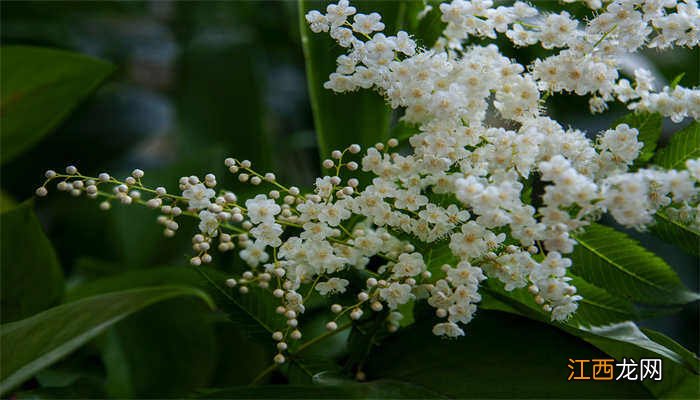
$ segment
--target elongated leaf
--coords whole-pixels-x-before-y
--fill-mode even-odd
[[[577,293],[583,297],[576,312],[573,317],[573,322],[585,326],[598,326],[618,322],[634,320],[639,318],[639,314],[632,303],[627,299],[613,295],[601,288],[591,284],[580,278],[574,277],[571,282],[577,289]]]
[[[644,304],[681,304],[699,299],[698,295],[687,290],[673,269],[661,259],[641,246],[627,235],[612,228],[593,223],[585,232],[575,237],[578,243],[572,255],[572,272],[584,279],[610,292]]]
[[[700,122],[693,121],[689,126],[674,134],[671,139],[669,144],[658,152],[653,160],[655,164],[666,168],[679,169],[685,169],[684,162],[689,159],[700,158]]]
[[[696,256],[700,256],[700,232],[690,227],[673,220],[664,212],[661,211],[656,213],[656,222],[651,228],[652,232],[661,239],[669,243],[677,245],[682,249],[691,254]]]
[[[572,332],[618,360],[625,358],[635,360],[638,364],[641,359],[661,359],[663,366],[662,381],[656,381],[647,379],[642,382],[656,398],[698,398],[700,394],[700,377],[697,373],[697,366],[688,365],[685,356],[679,354],[671,348],[652,340],[646,335],[632,322],[587,330],[581,330]]]
[[[0,393],[4,394],[45,367],[57,361],[122,319],[154,303],[180,296],[197,296],[212,306],[211,298],[200,290],[191,287],[161,286],[116,292],[87,298],[50,309],[26,319],[0,326],[0,346],[4,349],[0,355]]]
[[[378,378],[397,380],[420,385],[443,396],[453,398],[505,398],[515,396],[519,398],[584,398],[588,397],[625,398],[648,397],[648,393],[639,383],[621,381],[607,385],[594,381],[566,381],[569,374],[568,359],[583,359],[606,358],[604,354],[582,341],[544,324],[500,312],[480,311],[475,319],[465,328],[466,336],[455,340],[444,340],[432,335],[431,325],[436,322],[429,317],[418,318],[417,323],[398,334],[373,352],[366,367],[368,379]]]
[[[333,149],[343,149],[354,142],[366,147],[388,138],[392,112],[379,95],[369,90],[364,90],[352,93],[337,94],[323,87],[330,74],[336,70],[336,58],[345,52],[327,33],[316,34],[311,32],[305,19],[305,15],[308,11],[316,9],[325,12],[326,2],[301,0],[299,4],[300,32],[305,57],[309,96],[311,102],[320,156],[327,159]],[[380,12],[387,27],[387,34],[393,34],[406,24],[407,1],[358,1],[352,4],[361,12],[368,13],[376,11]]]
[[[276,306],[272,294],[256,287],[251,287],[248,294],[242,295],[235,290],[225,287],[224,282],[230,276],[220,271],[210,268],[201,267],[197,270],[192,267],[164,267],[145,270],[136,270],[113,277],[99,279],[75,289],[67,295],[70,300],[115,290],[120,287],[133,287],[164,284],[178,284],[196,287],[206,292],[215,300],[218,307],[227,313],[230,319],[250,338],[261,341],[270,342],[270,334],[284,326],[285,319],[274,311]]]
[[[697,371],[697,365],[682,346],[659,334],[648,336],[638,328],[636,324],[630,321],[599,326],[581,326],[575,317],[563,324],[549,322],[548,316],[542,312],[541,308],[529,299],[507,296],[497,291],[487,288],[490,295],[481,304],[482,308],[492,309],[511,313],[538,321],[547,322],[573,336],[583,339],[616,359],[631,358],[638,362],[643,358],[659,358],[663,360],[663,380],[659,382],[646,379],[643,383],[656,397],[667,398],[697,398],[699,378]]]
[[[33,203],[29,201],[9,211],[0,214],[0,231],[1,235],[0,248],[0,273],[2,290],[0,294],[1,315],[3,323],[25,318],[59,303],[63,293],[64,278],[56,254],[33,211]]]
[[[611,128],[613,129],[620,124],[626,124],[633,128],[636,128],[639,132],[638,137],[638,141],[643,142],[643,146],[640,152],[639,156],[635,162],[637,165],[644,164],[654,156],[654,152],[656,148],[662,132],[662,115],[655,113],[651,113],[642,112],[638,113],[632,113],[615,121]]]
[[[210,383],[214,374],[218,356],[211,314],[206,311],[206,306],[190,298],[178,298],[154,305],[122,321],[110,331],[101,347],[107,375],[106,387],[108,396],[119,398],[172,398],[186,395],[196,388],[205,387]],[[238,343],[231,343],[227,345],[237,347]]]
[[[2,72],[2,83],[0,91],[0,120],[2,125],[1,134],[0,159],[5,163],[33,145],[54,128],[91,92],[112,72],[113,66],[106,62],[70,52],[33,47],[15,46],[0,47],[0,68]]]

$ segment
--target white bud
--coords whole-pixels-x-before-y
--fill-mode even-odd
[[[202,261],[200,257],[194,257],[190,259],[190,264],[194,266],[198,266],[201,265]]]
[[[395,138],[390,138],[387,143],[389,147],[397,147],[399,145],[399,141]]]
[[[244,286],[240,286],[242,287],[239,287],[239,292],[242,294],[247,294],[249,291],[248,287]]]
[[[173,237],[175,235],[175,231],[171,230],[172,229],[165,228],[163,232],[164,236],[167,237]]]
[[[357,296],[358,300],[363,302],[368,300],[369,296],[366,292],[360,292]]]
[[[284,292],[283,290],[278,288],[273,291],[273,295],[278,298],[280,298],[284,296]]]
[[[242,182],[244,183],[248,181],[249,177],[249,175],[245,173],[241,173],[238,178],[240,182]]]
[[[276,346],[279,351],[283,351],[287,350],[288,346],[286,342],[278,342]]]
[[[70,165],[66,167],[66,173],[70,175],[78,174],[77,173],[77,167],[73,166],[74,165]]]
[[[383,306],[381,302],[376,301],[371,304],[372,311],[378,312],[382,310],[383,308]]]
[[[231,167],[235,165],[235,161],[234,159],[229,157],[224,160],[224,163],[226,167]]]
[[[349,153],[355,154],[359,153],[361,150],[361,146],[357,144],[351,144],[348,149],[351,152]]]
[[[347,182],[350,187],[356,188],[359,184],[359,180],[355,178],[352,178],[347,181],[349,182]]]
[[[336,314],[341,312],[342,310],[342,306],[339,304],[335,304],[331,305],[331,311]]]
[[[46,196],[48,193],[47,189],[45,187],[41,186],[42,187],[37,188],[35,192],[37,196],[42,197]]]
[[[139,169],[134,169],[131,174],[134,178],[139,179],[143,177],[145,172]]]
[[[254,176],[250,179],[250,183],[256,186],[260,184],[261,182],[261,181],[260,177],[256,176]]]
[[[350,313],[350,315],[351,319],[355,320],[359,320],[362,316],[363,315],[363,311],[361,309],[357,308]]]
[[[367,279],[366,283],[368,288],[370,288],[376,286],[378,282],[376,278],[372,277],[371,277]]]
[[[225,281],[226,286],[229,286],[227,287],[232,288],[236,286],[237,285],[237,281],[235,279],[231,278],[230,278]]]
[[[352,161],[346,164],[346,168],[351,171],[354,171],[358,169],[358,165],[356,162]]]
[[[298,187],[293,186],[289,188],[289,192],[292,196],[296,196],[299,195],[300,191]]]
[[[107,201],[104,201],[100,203],[99,208],[104,211],[106,211],[110,209],[111,208],[111,204]]]
[[[326,324],[326,329],[330,331],[335,331],[338,327],[336,322],[332,321],[331,321]]]
[[[325,159],[322,164],[323,168],[329,169],[334,167],[335,165],[335,164],[332,160],[328,159]]]
[[[250,168],[252,165],[251,161],[247,160],[242,160],[240,164],[242,168]]]
[[[135,178],[131,177],[128,177],[124,179],[126,184],[131,186],[136,184],[136,182]]]
[[[264,175],[264,179],[268,182],[272,182],[276,181],[276,177],[274,173],[269,172]]]
[[[212,256],[209,254],[203,254],[201,257],[203,263],[211,263],[212,259]]]
[[[281,331],[277,331],[272,334],[272,339],[279,342],[279,341],[283,340],[284,336],[282,332]]]
[[[447,315],[447,310],[446,310],[442,308],[437,308],[435,314],[436,312],[436,316],[440,318],[445,318]]]
[[[290,337],[291,339],[296,340],[297,340],[301,339],[302,335],[300,331],[295,329],[295,330],[291,332]]]
[[[331,157],[334,159],[341,159],[342,157],[342,152],[341,152],[338,150],[334,150],[333,152],[332,150]]]

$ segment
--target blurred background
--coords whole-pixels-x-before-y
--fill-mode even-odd
[[[235,180],[225,173],[223,159],[228,156],[251,159],[259,171],[275,171],[280,181],[308,188],[320,171],[298,28],[297,2],[291,1],[233,1],[23,2],[5,1],[1,3],[1,45],[19,44],[65,49],[106,60],[117,66],[114,74],[57,129],[29,151],[1,167],[2,208],[31,197],[47,168],[60,169],[75,163],[82,172],[94,176],[103,170],[124,178],[134,167],[146,170],[145,183],[176,191],[179,176],[215,173],[221,186],[237,188]],[[113,357],[127,359],[134,368],[150,368],[149,364],[172,370],[167,374],[132,373],[128,391],[112,380],[112,395],[166,396],[178,393],[179,387],[196,386],[206,379],[212,387],[248,382],[268,363],[267,350],[247,341],[233,326],[205,320],[195,301],[175,300],[153,307],[121,324],[95,346],[84,348],[42,375],[43,383],[90,378],[76,369],[89,370],[97,378],[120,363],[105,357],[105,347]],[[50,197],[36,201],[36,210],[59,257],[68,290],[82,282],[128,270],[187,264],[191,226],[182,226],[176,238],[164,239],[154,211],[117,205],[109,213],[100,212],[95,201],[74,198],[54,192]],[[631,67],[644,66],[653,70],[659,83],[667,82],[683,72],[682,86],[699,85],[700,53],[698,49],[659,53],[650,51],[625,61]],[[607,127],[625,111],[616,107],[606,116],[590,117],[585,99],[552,97],[553,116],[564,124],[594,132]],[[698,303],[689,305],[678,316],[659,318],[642,323],[668,334],[693,351],[698,352]],[[698,260],[648,236],[630,231],[675,268],[690,290],[698,291]],[[540,54],[535,49],[515,50],[500,42],[505,53],[525,62]],[[201,376],[177,375],[178,362],[201,363]],[[144,341],[153,354],[119,353],[129,342]],[[232,268],[232,257],[218,257],[224,268]],[[667,124],[666,135],[678,129],[679,125]],[[243,357],[249,365],[230,367]]]

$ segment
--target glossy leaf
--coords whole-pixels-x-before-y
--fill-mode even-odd
[[[200,290],[191,287],[171,286],[160,286],[115,292],[87,298],[50,309],[23,320],[2,325],[0,329],[0,347],[13,350],[0,353],[0,393],[4,393],[20,384],[45,367],[57,361],[124,318],[154,303],[181,296],[195,296],[212,305],[210,297]]]
[[[25,318],[59,303],[63,293],[64,280],[62,271],[55,252],[33,210],[33,202],[28,201],[15,208],[0,214],[0,260],[1,290],[0,297],[2,323],[8,322]]]
[[[443,396],[453,398],[510,398],[516,392],[518,398],[581,398],[589,397],[626,398],[648,397],[646,391],[639,383],[622,381],[607,385],[594,381],[566,381],[570,371],[567,367],[569,358],[578,359],[607,358],[604,354],[582,341],[541,323],[499,312],[483,311],[465,328],[466,336],[455,340],[445,340],[432,335],[431,326],[435,321],[428,317],[420,318],[416,324],[399,333],[374,351],[366,367],[368,379],[378,378],[396,380],[420,385]]]
[[[0,47],[0,66],[2,70],[2,83],[0,91],[0,112],[2,125],[0,158],[4,164],[36,143],[69,115],[72,110],[112,72],[113,66],[107,62],[70,52],[35,47],[17,46]]]
[[[665,212],[661,211],[655,214],[656,222],[650,229],[658,237],[667,242],[678,246],[685,251],[696,256],[700,256],[700,232],[693,228],[673,220]]]
[[[700,122],[693,121],[690,125],[674,134],[671,139],[668,145],[656,153],[653,162],[656,164],[665,168],[674,169],[685,169],[685,161],[690,159],[700,158]]]
[[[673,269],[660,258],[645,249],[634,240],[625,234],[612,228],[593,223],[584,233],[576,236],[578,244],[571,256],[573,262],[572,272],[589,282],[617,295],[623,296],[640,303],[649,304],[680,304],[697,300],[698,295],[687,290]]]

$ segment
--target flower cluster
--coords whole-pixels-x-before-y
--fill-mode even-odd
[[[368,312],[389,311],[386,323],[390,332],[398,328],[403,304],[425,299],[442,321],[432,328],[436,336],[462,336],[480,301],[479,286],[487,279],[501,282],[506,292],[525,287],[555,322],[565,320],[575,312],[580,298],[567,273],[577,233],[606,212],[623,225],[642,229],[653,222],[653,215],[660,210],[688,225],[699,226],[700,160],[687,160],[686,170],[630,169],[643,147],[636,129],[622,123],[591,140],[582,131],[564,127],[543,113],[543,93],[564,92],[591,96],[592,110],[602,110],[614,98],[634,109],[655,111],[678,120],[688,116],[700,119],[699,91],[678,86],[655,92],[648,71],[636,71],[634,85],[618,76],[618,51],[632,52],[644,47],[697,46],[700,16],[695,2],[614,0],[587,22],[578,21],[567,13],[545,14],[524,2],[493,8],[492,0],[457,0],[439,6],[446,29],[433,48],[421,48],[406,31],[386,36],[380,14],[361,14],[345,0],[305,15],[312,32],[326,32],[348,51],[337,59],[337,69],[324,86],[339,93],[370,88],[383,95],[390,106],[403,111],[403,123],[414,124],[419,132],[409,139],[410,151],[398,152],[400,141],[393,139],[364,150],[354,144],[332,153],[322,166],[331,173],[316,180],[312,194],[280,184],[274,174],[256,172],[248,160],[225,159],[226,166],[240,181],[267,188],[245,202],[229,191],[216,191],[216,177],[208,173],[202,182],[196,175],[179,179],[181,194],[171,195],[162,188],[150,189],[140,184],[144,171],[137,170],[123,181],[102,173],[96,178],[81,175],[71,166],[63,174],[47,171],[47,182],[59,179],[58,188],[72,194],[106,198],[101,207],[108,210],[110,202],[137,203],[158,209],[166,237],[174,234],[183,215],[199,219],[199,231],[192,239],[195,254],[190,261],[195,267],[212,261],[211,249],[227,252],[236,248],[248,271],[225,282],[245,294],[253,284],[268,290],[279,302],[277,312],[286,318],[287,327],[273,334],[279,352],[274,361],[284,363],[289,341],[302,338],[298,320],[311,296],[352,296],[351,305],[332,304],[330,310],[337,316],[325,326],[335,331],[342,317],[359,320]],[[494,38],[501,34],[519,46],[540,45],[560,52],[525,66],[503,56],[494,44],[463,46],[470,37]],[[365,186],[352,173],[360,169],[374,176]],[[530,191],[535,180],[543,189],[536,203]],[[362,279],[360,288],[349,284],[348,272]],[[591,8],[601,8],[601,1],[586,1]],[[46,182],[36,194],[47,195]],[[435,262],[433,250],[442,254]],[[501,119],[495,122],[490,109]]]

